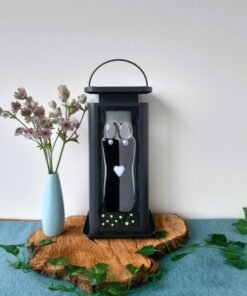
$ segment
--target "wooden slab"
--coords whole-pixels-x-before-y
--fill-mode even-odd
[[[185,243],[188,237],[188,231],[187,224],[178,215],[166,213],[167,214],[154,214],[154,220],[157,231],[162,230],[167,232],[166,238],[158,239],[151,238],[147,239],[98,239],[90,240],[81,232],[86,218],[85,216],[70,216],[65,219],[65,228],[63,234],[57,237],[52,238],[54,243],[41,248],[29,262],[33,269],[48,276],[54,276],[54,266],[46,262],[52,258],[65,257],[69,259],[71,265],[79,265],[88,269],[98,263],[105,263],[109,265],[109,270],[107,282],[117,281],[124,285],[128,285],[131,275],[125,266],[131,264],[139,268],[143,263],[146,269],[144,273],[138,274],[132,281],[132,285],[136,285],[144,282],[143,275],[153,273],[158,271],[159,265],[155,258],[146,257],[135,253],[136,251],[144,246],[151,245],[165,253],[169,250],[176,250],[180,245]],[[89,291],[93,291],[86,278],[82,276],[77,276],[70,279],[76,286],[83,290]],[[30,235],[28,240],[32,245],[32,249],[38,244],[40,240],[47,239],[42,230],[43,229],[39,229]],[[64,278],[63,266],[56,266],[56,277],[60,278]]]

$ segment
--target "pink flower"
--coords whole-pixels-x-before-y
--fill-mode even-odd
[[[30,103],[30,108],[34,110],[34,109],[38,107],[38,102],[31,100]]]
[[[77,101],[81,104],[85,103],[87,99],[86,95],[85,94],[81,94],[83,95],[78,96]]]
[[[49,113],[49,116],[52,118],[58,118],[56,117],[62,116],[62,112],[60,107],[55,109],[54,110],[54,111]]]
[[[71,115],[75,113],[79,110],[80,110],[81,106],[80,103],[78,103],[74,98],[71,102],[69,109],[69,111],[70,115]]]
[[[14,95],[16,99],[23,100],[27,98],[27,93],[25,89],[23,88],[18,88],[18,89],[14,94]]]
[[[33,112],[35,117],[41,118],[42,117],[45,115],[45,110],[43,106],[39,106],[35,108]]]
[[[15,132],[15,136],[18,136],[23,134],[25,130],[24,128],[20,127],[18,127]]]
[[[56,102],[53,100],[52,101],[48,103],[49,107],[53,109],[55,109],[57,106]]]
[[[13,113],[17,113],[19,109],[20,111],[21,107],[21,104],[17,101],[15,102],[11,102],[11,109]]]
[[[42,129],[40,132],[40,136],[45,140],[50,138],[52,134],[52,131],[49,129]]]
[[[61,128],[63,131],[67,131],[71,130],[71,131],[73,130],[73,126],[71,121],[69,120],[62,119],[61,124]]]
[[[32,111],[28,108],[22,108],[21,111],[21,115],[25,117],[29,117],[31,115]]]
[[[44,127],[46,123],[46,119],[44,118],[35,118],[34,120],[35,124],[36,124],[40,127]]]
[[[62,102],[66,102],[68,99],[70,95],[70,91],[68,90],[67,86],[63,85],[60,85],[58,88],[59,94],[59,98]]]
[[[75,117],[72,121],[73,126],[77,129],[79,128],[80,124],[80,123]]]
[[[24,131],[24,136],[28,138],[32,138],[34,136],[35,132],[36,131],[32,128],[29,128]]]

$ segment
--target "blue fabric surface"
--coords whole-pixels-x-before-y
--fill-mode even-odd
[[[131,295],[153,296],[247,296],[247,270],[239,270],[226,264],[223,257],[217,250],[209,249],[201,249],[177,262],[170,269],[161,283],[156,286],[151,286],[147,284],[144,289],[132,292]],[[26,274],[19,270],[14,270],[8,266],[8,261],[13,260],[11,255],[7,254],[4,250],[0,249],[0,296],[23,296],[32,295],[36,296],[61,295],[71,295],[70,293],[52,292],[47,289],[46,283],[50,283],[50,279],[33,272]],[[217,233],[224,233],[230,240],[239,240],[247,242],[247,236],[239,235],[232,226],[233,220],[192,220],[188,221],[189,227],[190,243],[204,241],[208,234]],[[38,222],[0,221],[0,244],[15,244],[25,242],[30,234],[42,225]],[[161,266],[165,266],[166,260],[165,258],[160,261]]]

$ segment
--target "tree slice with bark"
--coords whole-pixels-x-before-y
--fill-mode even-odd
[[[163,214],[153,214],[156,231],[166,231],[165,237],[158,239],[154,238],[138,239],[95,239],[91,240],[81,232],[86,219],[86,216],[70,216],[65,219],[65,227],[63,233],[59,236],[51,238],[54,243],[40,248],[33,256],[29,263],[34,270],[51,277],[55,275],[59,278],[65,278],[64,265],[58,266],[51,265],[48,260],[54,258],[64,257],[69,259],[69,264],[73,265],[82,266],[89,269],[98,263],[105,263],[109,265],[109,271],[107,277],[106,282],[117,282],[127,286],[131,278],[131,285],[134,286],[146,282],[148,278],[143,275],[156,273],[159,269],[159,265],[157,261],[160,252],[151,257],[146,257],[135,252],[145,246],[151,245],[160,250],[165,254],[170,251],[175,250],[185,243],[188,237],[188,228],[186,222],[178,216],[174,214],[165,213]],[[79,288],[86,291],[92,292],[94,287],[90,286],[89,282],[85,276],[72,276],[68,279],[72,282]],[[28,240],[31,244],[30,252],[34,249],[41,240],[47,239],[42,230],[43,229],[39,229],[30,235]],[[131,274],[126,268],[127,264],[131,264],[138,267],[144,264],[145,268],[133,278]]]

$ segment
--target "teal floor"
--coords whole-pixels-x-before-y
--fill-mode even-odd
[[[177,262],[173,266],[159,285],[154,287],[147,284],[144,290],[131,292],[131,295],[153,296],[157,295],[162,296],[247,296],[247,270],[238,270],[226,264],[223,258],[218,251],[210,249],[201,249]],[[26,296],[71,295],[70,293],[52,292],[47,289],[45,283],[51,280],[34,272],[26,274],[19,270],[14,270],[8,266],[8,261],[13,258],[0,248],[0,296]],[[224,233],[230,240],[239,240],[247,242],[247,236],[243,236],[237,233],[232,226],[233,220],[188,220],[189,230],[190,242],[201,242],[206,238],[208,234],[217,233]],[[15,244],[25,242],[30,233],[41,226],[39,222],[0,221],[0,244]],[[166,259],[161,259],[160,266],[165,265]]]

